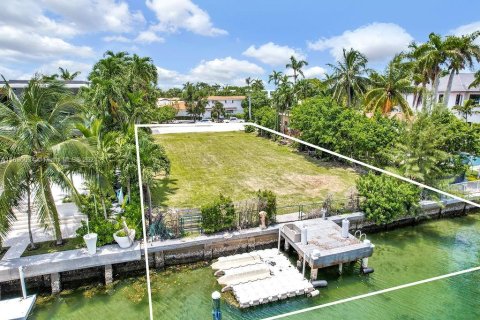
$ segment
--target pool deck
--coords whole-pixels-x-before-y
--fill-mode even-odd
[[[0,320],[8,320],[27,319],[34,306],[36,299],[36,295],[30,295],[23,299],[23,297],[18,298],[14,298],[0,301]]]

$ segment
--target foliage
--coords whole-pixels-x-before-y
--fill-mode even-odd
[[[416,186],[385,175],[378,175],[370,173],[360,177],[357,182],[357,188],[359,195],[363,198],[360,204],[360,209],[365,212],[367,220],[380,224],[391,222],[396,218],[409,215],[415,215],[419,209],[419,205],[421,190]]]
[[[159,123],[167,123],[175,119],[176,113],[177,115],[177,111],[174,106],[166,105],[168,106],[163,106],[157,109],[153,116],[152,115],[152,120],[153,120]]]
[[[480,107],[474,100],[465,100],[463,105],[457,105],[452,108],[457,111],[464,118],[465,122],[468,122],[468,117],[473,115],[474,114],[480,113],[477,108]]]
[[[253,115],[255,123],[256,123],[264,127],[271,129],[275,129],[277,119],[277,115],[275,110],[273,108],[265,106],[255,111]],[[260,135],[269,137],[272,135],[268,132],[266,132],[262,130],[258,130]]]
[[[211,110],[211,116],[216,119],[219,120],[221,116],[223,118],[225,115],[225,109],[223,104],[219,101],[215,101],[214,105]]]
[[[17,96],[11,87],[7,85],[6,89],[7,97],[6,101],[0,104],[0,140],[5,146],[0,165],[1,180],[0,185],[3,189],[0,199],[0,234],[7,231],[12,217],[12,210],[26,194],[27,190],[35,190],[33,197],[40,221],[46,227],[53,228],[58,245],[62,243],[62,237],[58,213],[50,186],[55,183],[65,190],[69,190],[72,200],[78,203],[79,199],[78,194],[69,176],[73,170],[83,172],[87,165],[81,161],[91,156],[91,149],[86,141],[76,138],[74,130],[81,109],[79,102],[61,82],[56,80],[49,80],[36,76],[28,84],[21,95]]]
[[[201,207],[202,221],[202,227],[205,233],[214,233],[223,230],[230,230],[234,226],[235,218],[235,210],[233,202],[230,197],[226,197],[221,194],[210,204],[205,205]]]
[[[256,127],[255,127],[251,125],[245,125],[245,129],[244,127],[245,133],[252,133],[256,131]]]
[[[403,126],[400,122],[377,115],[371,118],[366,117],[358,111],[341,107],[329,97],[317,97],[305,101],[292,109],[290,127],[301,132],[301,139],[339,153],[376,165],[384,165],[388,163],[390,150],[403,131]]]
[[[258,211],[265,211],[267,214],[267,219],[268,223],[276,221],[275,220],[275,219],[277,211],[277,203],[276,196],[274,192],[270,190],[258,190],[257,194],[258,206]]]
[[[341,60],[336,65],[330,64],[327,65],[332,69],[332,74],[328,76],[326,82],[331,87],[332,93],[332,97],[338,102],[346,102],[347,107],[350,107],[357,102],[359,98],[366,90],[369,80],[366,76],[369,71],[367,68],[367,58],[361,53],[353,49],[347,50],[343,48],[343,55]]]

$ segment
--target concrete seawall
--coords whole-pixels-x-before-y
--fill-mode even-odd
[[[109,284],[115,279],[133,275],[141,275],[145,273],[145,263],[142,246],[138,243],[128,249],[121,249],[115,245],[111,245],[100,248],[95,255],[89,256],[85,249],[81,249],[0,261],[0,294],[7,295],[20,294],[20,283],[18,276],[18,266],[24,266],[27,286],[30,290],[57,293],[62,289],[73,288],[90,283],[102,283]],[[283,224],[278,224],[263,230],[256,228],[221,234],[152,242],[148,243],[149,263],[152,268],[160,269],[170,266],[214,259],[223,256],[261,249],[277,247],[278,238],[278,228]],[[423,220],[434,219],[464,215],[470,211],[473,207],[457,201],[449,201],[441,205],[435,202],[422,202],[423,214],[415,217],[403,217],[389,224],[383,225],[378,225],[365,221],[363,213],[359,212],[340,216],[329,217],[328,219],[340,224],[342,219],[346,217],[351,221],[350,227],[351,231],[359,229],[370,233],[415,224]]]

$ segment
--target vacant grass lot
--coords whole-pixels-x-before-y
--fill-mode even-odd
[[[329,192],[339,197],[346,197],[350,188],[354,186],[357,175],[353,169],[330,163],[320,162],[295,151],[291,148],[257,136],[241,132],[220,132],[216,133],[197,133],[157,135],[156,139],[165,149],[171,161],[171,175],[160,180],[158,186],[153,191],[153,200],[156,205],[184,208],[198,207],[209,202],[220,193],[230,196],[235,201],[252,198],[257,189],[270,189],[276,193],[279,206],[322,201]]]

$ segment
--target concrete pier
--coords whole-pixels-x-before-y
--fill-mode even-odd
[[[281,235],[285,240],[285,247],[292,246],[299,256],[305,259],[311,269],[311,275],[312,279],[316,279],[319,267],[321,268],[338,265],[340,274],[342,271],[343,263],[347,263],[369,257],[373,254],[373,245],[369,243],[364,243],[349,233],[347,238],[342,236],[342,229],[335,222],[319,218],[306,221],[302,221],[286,224],[281,230]],[[304,244],[301,240],[302,228],[306,228],[307,239]]]
[[[16,298],[4,300],[0,301],[0,319],[17,319],[22,320],[27,319],[35,304],[36,299],[36,295],[26,296],[26,299],[20,298]]]
[[[56,272],[58,273],[52,273],[50,276],[51,286],[52,294],[56,294],[60,293],[61,289],[61,286],[60,273]]]
[[[154,255],[155,267],[156,269],[160,269],[164,268],[165,264],[165,261],[164,252],[162,251],[158,252],[155,252]]]
[[[113,269],[112,264],[109,264],[105,265],[105,284],[107,285],[112,283],[113,281]]]

